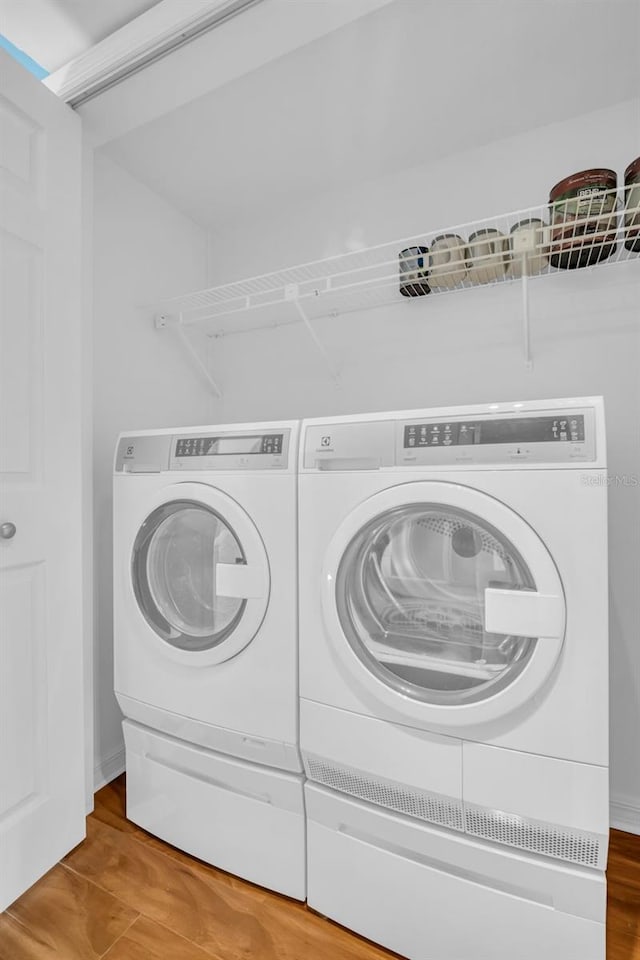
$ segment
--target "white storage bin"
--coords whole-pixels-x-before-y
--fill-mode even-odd
[[[496,848],[467,837],[439,830],[307,784],[305,788],[308,820],[308,903],[313,909],[368,938],[412,960],[590,960],[605,960],[605,877],[599,872],[559,864]]]
[[[146,830],[191,854],[240,877],[299,900],[305,900],[305,827],[302,777],[213,753],[126,721],[123,725],[126,745],[127,784],[127,817]]]

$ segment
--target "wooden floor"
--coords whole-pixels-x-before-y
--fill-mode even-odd
[[[244,882],[204,864],[159,841],[126,820],[124,813],[125,782],[122,776],[97,794],[95,810],[87,821],[87,839],[0,916],[0,960],[211,960],[387,960],[393,955],[353,935],[294,902]],[[612,831],[609,864],[608,960],[640,960],[640,837]]]

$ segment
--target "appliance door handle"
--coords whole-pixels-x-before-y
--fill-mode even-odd
[[[233,564],[217,563],[215,567],[215,592],[218,596],[244,599],[265,598],[267,591],[267,579],[262,568],[255,564]]]
[[[497,634],[536,638],[562,639],[564,632],[565,614],[563,597],[541,594],[536,592],[487,588],[485,591],[484,626],[486,632]]]

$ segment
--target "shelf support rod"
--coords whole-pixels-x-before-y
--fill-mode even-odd
[[[522,295],[523,317],[523,343],[525,367],[528,371],[533,369],[533,363],[531,355],[530,334],[529,287],[528,267],[527,256],[523,254],[522,261]]]
[[[310,336],[317,348],[324,358],[331,376],[334,381],[339,382],[339,376],[329,355],[326,349],[318,337],[311,323],[298,299],[295,299],[293,302],[296,309]]]
[[[182,325],[182,317],[180,317],[175,327],[176,332],[187,351],[212,388],[214,394],[218,399],[222,399],[223,394],[219,386],[216,381],[212,376],[207,366],[203,361],[186,334]]]

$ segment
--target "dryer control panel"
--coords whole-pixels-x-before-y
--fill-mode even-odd
[[[420,419],[404,422],[396,438],[396,463],[401,464],[458,464],[462,463],[501,464],[525,461],[544,463],[589,462],[595,459],[595,426],[593,410],[586,409],[520,414],[515,413],[442,419]]]
[[[554,465],[588,463],[596,460],[596,416],[593,407],[511,410],[494,413],[484,411],[431,417],[427,411],[384,416],[379,420],[371,418],[361,421],[340,420],[326,423],[311,422],[306,426],[302,468],[324,471],[343,471],[388,468],[396,466],[443,466],[487,465],[506,466],[522,463]]]
[[[208,471],[283,470],[289,467],[290,428],[275,428],[247,431],[233,429],[221,431],[212,428],[195,433],[121,438],[117,450],[115,472]]]

